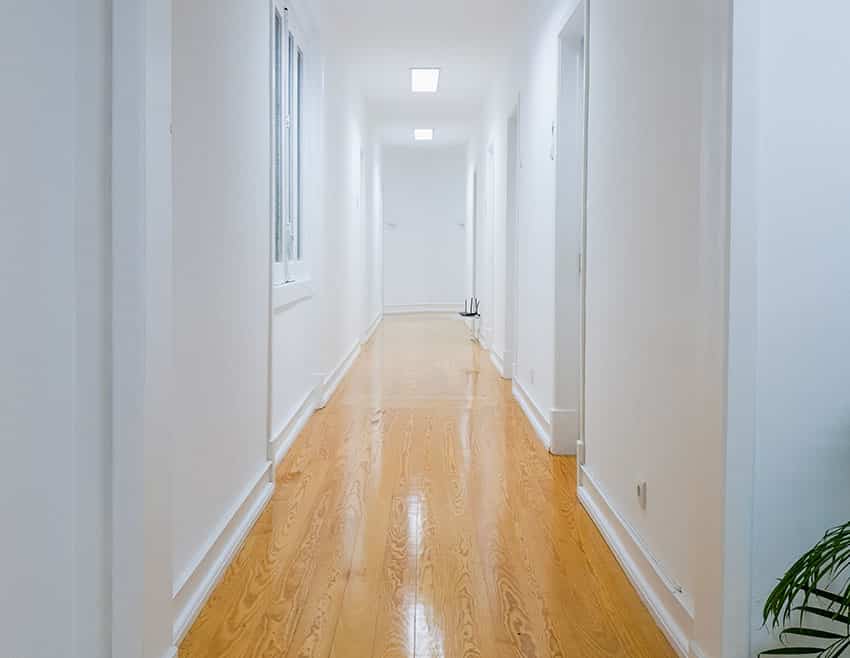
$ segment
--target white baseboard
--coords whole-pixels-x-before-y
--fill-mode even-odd
[[[552,409],[551,414],[551,452],[556,455],[576,455],[579,436],[579,414],[577,410]]]
[[[369,327],[366,331],[361,339],[361,346],[365,346],[369,341],[372,337],[377,329],[383,317],[383,313],[379,312],[375,317]]]
[[[639,536],[617,512],[595,482],[586,467],[582,467],[579,491],[579,500],[598,528],[626,574],[662,631],[681,658],[688,658],[694,622],[693,604],[688,596],[677,587],[670,578],[664,575]]]
[[[399,305],[386,305],[384,308],[384,314],[390,315],[399,314],[426,313],[459,313],[462,309],[461,305],[454,303],[427,303],[423,304]]]
[[[493,364],[502,378],[506,378],[504,368],[504,362],[502,358],[497,354],[495,350],[490,350],[490,358]]]
[[[512,388],[512,394],[524,412],[540,440],[546,449],[549,450],[551,443],[551,426],[549,421],[538,406],[524,388],[519,380],[514,377]]]
[[[178,648],[175,646],[171,646],[173,647],[168,648],[164,654],[163,654],[162,658],[177,658],[178,654]]]
[[[178,645],[189,629],[270,499],[275,485],[269,480],[270,463],[268,463],[252,483],[232,514],[226,517],[219,531],[213,535],[206,550],[194,568],[176,584],[172,602],[175,621],[173,628],[174,645]]]
[[[317,408],[324,408],[328,403],[342,380],[350,369],[353,363],[359,355],[361,350],[359,339],[352,347],[346,356],[334,369],[331,374],[324,378],[321,388],[321,394],[318,399]]]
[[[708,656],[697,644],[692,642],[690,648],[690,658],[708,658]]]
[[[502,376],[507,379],[513,379],[514,367],[514,356],[512,350],[505,350],[502,361]]]
[[[275,468],[280,463],[317,408],[316,395],[316,390],[314,386],[289,420],[274,436],[269,442],[269,458],[273,461]],[[274,472],[271,477],[274,478]]]
[[[481,327],[479,334],[479,341],[482,347],[487,350],[490,350],[492,345],[492,328],[486,327]]]

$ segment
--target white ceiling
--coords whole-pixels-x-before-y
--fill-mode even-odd
[[[335,27],[333,37],[346,51],[346,57],[356,81],[362,86],[371,118],[382,141],[392,144],[412,143],[413,128],[435,128],[434,145],[458,144],[468,140],[480,115],[483,101],[496,74],[505,69],[511,50],[523,32],[528,4],[522,0],[324,0],[323,13]],[[410,72],[411,67],[437,67],[441,69],[439,92],[435,94],[413,94],[410,89]]]

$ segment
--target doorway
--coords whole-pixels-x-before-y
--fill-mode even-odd
[[[518,289],[517,278],[518,246],[517,242],[519,234],[518,223],[519,117],[520,108],[518,103],[507,123],[506,202],[505,245],[505,350],[502,367],[504,379],[512,379],[516,370],[517,354],[517,316],[518,310],[517,299]]]
[[[586,235],[587,93],[588,72],[586,50],[587,16],[587,0],[583,0],[566,23],[559,37],[559,68],[556,161],[555,282],[555,376],[551,451],[555,454],[577,454],[579,464],[584,462],[583,412],[584,390],[584,320],[586,264],[584,260]]]
[[[480,295],[486,308],[486,312],[482,315],[482,338],[487,349],[492,351],[494,347],[496,318],[497,312],[495,277],[496,215],[497,182],[496,171],[496,155],[495,144],[491,142],[487,147],[485,193],[483,218],[485,230],[482,231],[482,275]]]
[[[468,271],[468,297],[474,297],[478,295],[477,277],[478,255],[478,220],[479,216],[478,209],[478,179],[477,170],[472,170],[469,186],[469,205],[468,232],[467,243],[468,253],[467,257]]]

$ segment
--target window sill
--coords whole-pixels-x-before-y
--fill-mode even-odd
[[[311,279],[305,279],[303,280],[289,282],[281,284],[275,284],[272,289],[272,305],[274,312],[278,312],[284,309],[292,306],[303,300],[311,298],[314,294],[313,284]]]

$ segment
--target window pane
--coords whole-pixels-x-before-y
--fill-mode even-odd
[[[283,130],[282,79],[283,33],[282,18],[279,12],[275,12],[274,27],[273,77],[274,81],[273,97],[274,109],[273,129],[274,177],[274,262],[283,262],[283,236],[284,232],[283,207],[283,157]]]
[[[288,34],[288,55],[287,98],[287,116],[288,120],[287,161],[289,165],[289,175],[287,181],[287,195],[288,205],[287,209],[286,252],[287,259],[291,261],[297,261],[295,233],[295,221],[297,206],[297,177],[295,157],[297,147],[295,143],[296,137],[296,118],[294,114],[297,90],[295,78],[296,74],[295,40],[293,33]]]
[[[297,149],[297,160],[296,164],[297,178],[297,211],[295,221],[295,242],[296,258],[301,261],[302,255],[302,229],[303,189],[302,156],[303,114],[302,110],[303,106],[303,84],[304,72],[303,53],[299,48],[297,59],[297,107],[296,111],[297,123],[297,135],[296,139]]]

